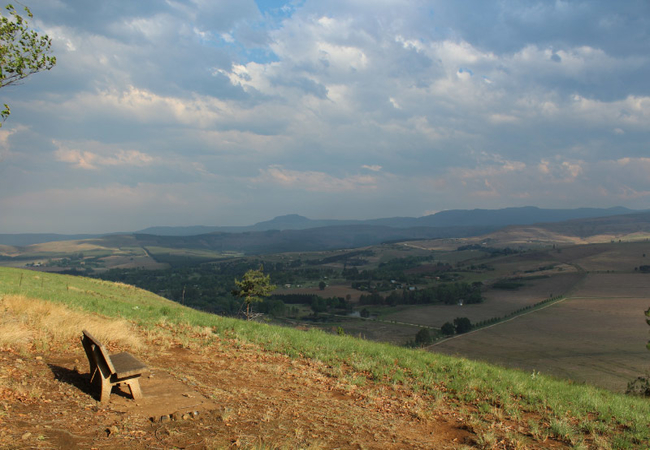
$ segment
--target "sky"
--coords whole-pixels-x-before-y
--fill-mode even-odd
[[[0,103],[9,103],[12,114],[0,129],[0,233],[52,232],[69,234],[135,231],[149,226],[246,225],[285,214],[300,214],[313,219],[363,219],[400,216],[418,217],[443,210],[527,206],[558,208],[626,206],[637,210],[650,208],[650,5],[649,1],[421,0],[103,0],[92,4],[81,0],[24,0],[34,15],[29,25],[52,38],[57,64],[52,70],[31,76],[21,85],[1,88]]]

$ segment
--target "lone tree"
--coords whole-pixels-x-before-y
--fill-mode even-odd
[[[35,31],[29,29],[27,20],[17,12],[13,5],[8,4],[0,16],[0,88],[17,83],[35,73],[45,70],[50,70],[56,63],[56,57],[48,55],[51,48],[51,39],[46,35],[41,36]],[[10,107],[5,103],[4,108],[0,113],[1,120],[0,127],[10,114]],[[31,19],[33,15],[29,8],[24,6],[24,15]]]
[[[235,279],[236,288],[231,292],[235,296],[244,299],[246,306],[246,316],[247,320],[251,320],[252,314],[251,307],[253,303],[262,302],[264,297],[268,297],[277,286],[270,284],[270,275],[264,275],[262,266],[256,270],[248,270],[240,281]]]

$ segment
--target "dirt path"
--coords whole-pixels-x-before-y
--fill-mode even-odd
[[[433,401],[399,387],[372,383],[362,374],[343,368],[335,369],[311,360],[293,359],[265,352],[253,345],[247,346],[233,340],[215,338],[209,346],[190,345],[172,342],[164,346],[153,346],[147,354],[138,354],[152,369],[153,376],[141,380],[144,399],[136,402],[116,388],[107,407],[101,405],[93,398],[96,394],[88,383],[88,365],[80,345],[71,342],[66,350],[40,354],[1,349],[0,357],[0,448],[193,448],[264,447],[277,448],[382,448],[407,449],[454,448],[473,443],[475,438],[454,410],[441,402],[435,413],[424,414],[424,404]]]

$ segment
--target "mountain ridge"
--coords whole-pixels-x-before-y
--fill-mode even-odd
[[[164,236],[176,236],[205,234],[213,232],[233,232],[282,230],[299,230],[332,226],[359,225],[388,226],[393,228],[479,226],[494,226],[525,225],[544,222],[559,222],[567,220],[628,214],[642,212],[622,207],[601,208],[546,209],[530,206],[524,207],[514,207],[492,210],[484,209],[462,210],[447,210],[420,217],[395,217],[360,220],[312,219],[296,214],[279,215],[272,219],[247,226],[201,226],[179,227],[148,227],[135,233],[140,234],[150,234]]]
[[[546,209],[529,206],[505,208],[494,210],[481,209],[465,210],[448,210],[417,218],[411,217],[396,217],[362,220],[312,219],[296,214],[283,215],[248,226],[169,226],[149,227],[135,232],[82,234],[29,233],[15,234],[0,234],[0,245],[23,246],[48,242],[88,239],[96,239],[107,236],[124,235],[148,235],[164,237],[186,237],[208,235],[214,233],[228,233],[232,234],[277,231],[300,231],[333,228],[340,230],[350,227],[380,227],[393,229],[392,234],[376,229],[385,239],[394,240],[403,237],[407,239],[421,238],[452,237],[452,230],[457,229],[460,233],[457,237],[465,237],[490,232],[506,226],[529,225],[540,223],[555,223],[573,220],[634,214],[643,212],[622,207],[602,208]],[[421,232],[409,231],[405,231],[418,228]],[[430,229],[425,234],[422,229]]]

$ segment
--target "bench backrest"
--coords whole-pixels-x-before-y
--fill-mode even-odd
[[[117,373],[112,363],[108,352],[104,346],[85,329],[83,331],[82,344],[86,352],[89,361],[95,361],[96,364],[100,365],[105,365],[112,374]]]

